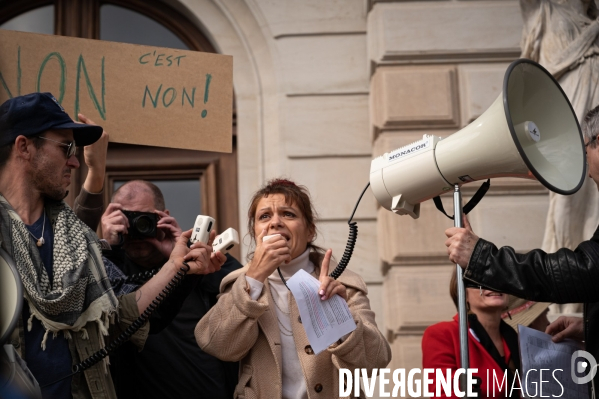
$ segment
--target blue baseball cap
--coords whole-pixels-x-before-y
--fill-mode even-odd
[[[51,93],[41,93],[38,92],[16,97],[5,101],[0,107],[0,147],[14,142],[19,135],[28,137],[38,135],[49,130],[72,129],[76,146],[85,146],[95,143],[101,136],[104,129],[100,126],[76,123],[72,120],[61,105]]]

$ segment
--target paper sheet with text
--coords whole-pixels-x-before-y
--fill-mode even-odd
[[[572,365],[571,361],[573,353],[581,349],[575,341],[567,340],[557,343],[553,342],[550,335],[518,324],[518,326],[522,373],[522,383],[526,385],[530,397],[534,397],[533,392],[537,391],[536,396],[541,397],[539,382],[540,370],[550,370],[543,373],[542,395],[550,397],[575,398],[582,399],[589,398],[588,388],[586,384],[575,384],[571,377]],[[530,377],[525,378],[530,370]]]
[[[293,295],[298,306],[302,322],[308,339],[315,354],[318,354],[345,335],[356,329],[356,325],[345,300],[338,295],[335,295],[325,301],[322,301],[318,292],[321,282],[303,270],[300,270],[291,278],[286,282]]]

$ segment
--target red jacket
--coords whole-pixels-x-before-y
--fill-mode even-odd
[[[458,318],[457,314],[452,321],[435,324],[426,329],[422,340],[423,368],[443,369],[444,373],[447,368],[452,369],[452,378],[456,369],[461,368]],[[477,337],[473,329],[469,327],[469,336],[468,334],[470,368],[476,368],[479,372],[472,374],[482,380],[480,386],[481,398],[507,398],[510,388],[509,376],[503,383],[504,371],[483,344],[488,337]],[[504,360],[507,365],[513,350],[518,357],[517,347],[510,350],[504,336],[502,337],[505,356]],[[429,386],[429,392],[435,393],[435,383]],[[520,389],[514,389],[514,397],[519,397]],[[494,371],[498,382],[494,384],[493,373]],[[502,383],[504,388],[499,392],[499,387]],[[452,394],[449,398],[458,398]],[[492,391],[495,384],[495,393]],[[449,396],[442,395],[443,399]],[[515,363],[519,365],[519,361]]]

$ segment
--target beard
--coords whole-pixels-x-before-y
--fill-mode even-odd
[[[37,152],[32,161],[32,166],[34,170],[32,177],[32,183],[45,199],[46,198],[57,201],[63,200],[69,192],[62,185],[60,181],[60,176],[58,183],[56,176],[53,176],[51,171],[56,169],[47,161],[47,158],[43,156],[41,152]],[[61,176],[70,171],[70,168],[66,168],[63,172]]]

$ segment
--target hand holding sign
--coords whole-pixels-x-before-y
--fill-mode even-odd
[[[83,186],[89,193],[100,193],[103,188],[106,166],[106,161],[109,136],[107,132],[103,131],[102,135],[98,141],[91,145],[84,147],[84,160],[88,168],[88,172]],[[87,124],[96,125],[91,119],[80,113],[78,116],[80,121]]]

